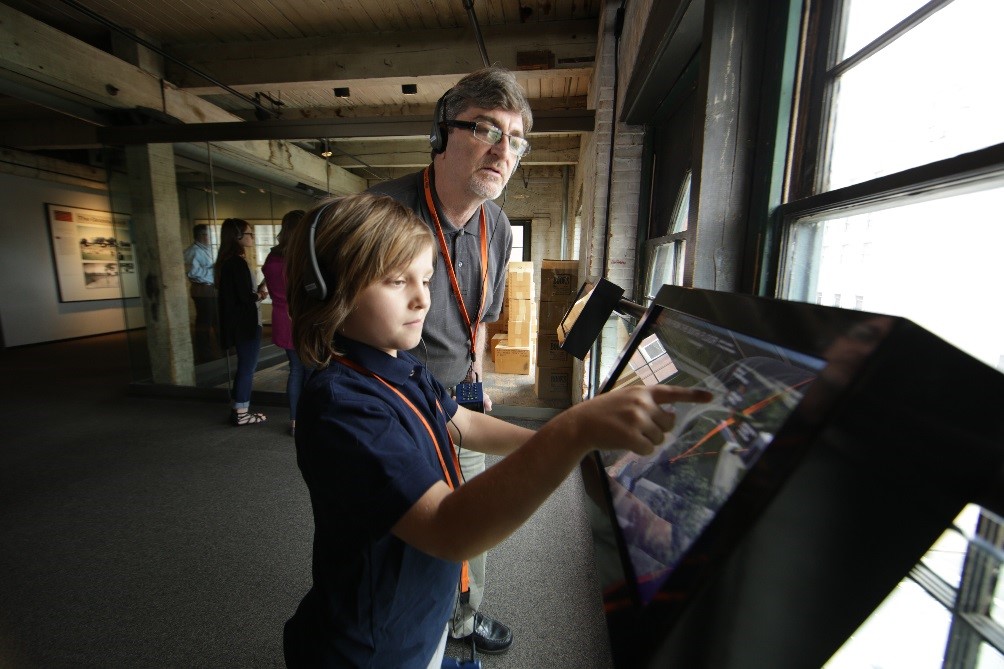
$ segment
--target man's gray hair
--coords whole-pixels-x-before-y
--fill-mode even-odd
[[[532,128],[533,118],[529,103],[522,88],[511,71],[497,66],[490,66],[471,73],[462,78],[446,95],[443,108],[444,120],[452,120],[469,108],[476,107],[487,109],[498,109],[519,113],[522,118],[524,134],[528,134]]]

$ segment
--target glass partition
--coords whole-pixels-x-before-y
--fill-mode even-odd
[[[293,209],[307,210],[328,193],[321,187],[307,187],[274,164],[269,164],[267,142],[220,143],[152,145],[106,148],[110,163],[109,188],[113,211],[122,212],[131,246],[131,271],[135,272],[139,296],[122,295],[133,383],[151,387],[187,387],[229,392],[236,367],[235,349],[222,350],[218,338],[218,307],[214,296],[208,304],[212,306],[201,315],[195,297],[206,297],[206,292],[195,288],[186,273],[185,252],[195,243],[194,228],[207,225],[209,256],[215,261],[219,249],[220,227],[225,218],[242,218],[252,225],[255,243],[246,257],[256,286],[263,282],[261,266],[276,243],[283,215]],[[269,296],[259,304],[263,331],[253,392],[284,393],[287,364],[285,352],[271,343],[272,301]],[[305,175],[317,172],[313,181],[323,183],[324,161],[304,153]],[[165,191],[176,194],[170,198],[161,197]],[[187,323],[188,328],[177,328],[179,322]]]

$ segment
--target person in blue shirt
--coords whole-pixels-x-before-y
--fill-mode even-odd
[[[429,289],[436,249],[430,230],[413,212],[389,197],[361,194],[333,199],[308,212],[287,243],[286,268],[294,342],[302,360],[316,368],[301,396],[295,437],[298,464],[309,492],[315,524],[311,587],[284,628],[284,650],[287,667],[386,667],[422,669],[441,666],[450,616],[458,587],[467,578],[465,561],[502,541],[530,517],[587,453],[602,446],[649,454],[673,426],[674,415],[660,406],[676,401],[708,402],[708,392],[664,386],[636,386],[601,395],[566,410],[535,432],[459,406],[445,389],[409,351],[419,344],[430,305]],[[507,457],[467,483],[460,480],[453,442],[459,447]]]
[[[211,251],[208,225],[198,224],[193,227],[193,244],[186,248],[183,253],[187,277],[190,283],[190,293],[194,303],[196,312],[193,343],[195,362],[202,363],[219,357],[214,347],[214,333],[218,327],[218,319],[214,273],[214,262]]]

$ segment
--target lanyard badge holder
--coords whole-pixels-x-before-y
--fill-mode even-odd
[[[483,383],[480,381],[458,383],[455,389],[455,398],[458,404],[472,411],[484,413],[484,396]]]

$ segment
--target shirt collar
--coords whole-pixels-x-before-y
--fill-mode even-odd
[[[390,382],[401,386],[413,375],[420,366],[412,357],[405,352],[398,351],[398,357],[391,356],[385,352],[358,341],[338,336],[336,344],[347,356],[371,372]]]

